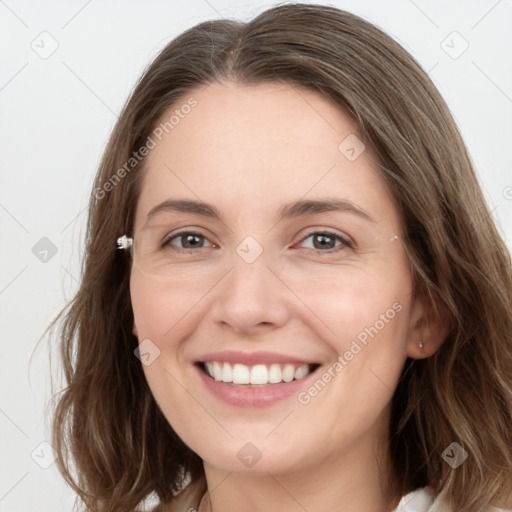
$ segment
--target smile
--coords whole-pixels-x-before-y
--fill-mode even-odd
[[[250,366],[240,363],[233,363],[216,361],[202,362],[200,366],[204,373],[216,381],[221,382],[244,386],[259,386],[273,384],[287,383],[304,378],[317,368],[319,364],[287,364],[273,363],[269,365],[265,364],[258,364]]]

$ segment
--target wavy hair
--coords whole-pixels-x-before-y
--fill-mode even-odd
[[[441,348],[433,356],[420,360],[407,359],[393,399],[390,431],[391,487],[398,496],[429,484],[437,496],[445,495],[456,512],[479,512],[491,505],[510,505],[512,470],[512,277],[510,254],[493,221],[463,141],[446,104],[425,71],[397,42],[371,23],[335,7],[295,3],[275,6],[246,23],[228,19],[199,23],[169,43],[144,72],[128,100],[109,138],[90,198],[80,289],[48,329],[59,328],[59,343],[66,384],[58,396],[53,418],[53,441],[60,470],[88,510],[96,512],[137,510],[151,492],[171,508],[182,485],[184,470],[195,483],[205,478],[201,459],[182,442],[162,414],[147,385],[140,363],[133,353],[138,341],[131,331],[133,319],[129,290],[130,258],[125,251],[116,251],[116,237],[131,232],[145,159],[123,173],[118,172],[146,142],[160,116],[195,88],[222,79],[245,85],[281,82],[318,92],[343,109],[358,126],[378,156],[378,164],[402,218],[406,235],[404,242],[413,272],[414,291],[427,299],[439,316],[441,308],[447,311],[452,326]],[[455,440],[470,454],[456,471],[442,460],[442,452]]]

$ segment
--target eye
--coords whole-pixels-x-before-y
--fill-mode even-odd
[[[353,244],[350,240],[336,233],[328,231],[317,231],[311,233],[301,240],[301,244],[312,238],[312,245],[308,248],[318,253],[329,253],[346,248],[352,248]],[[167,247],[178,252],[188,252],[209,247],[216,247],[203,235],[199,233],[191,231],[183,231],[166,238],[162,244],[162,249]]]
[[[205,247],[202,243],[207,242],[211,248],[216,246],[210,243],[207,238],[199,233],[188,231],[183,231],[167,238],[162,244],[162,248],[168,247],[172,247],[173,250],[177,250],[179,252],[185,252],[196,249],[200,249]],[[172,241],[178,240],[178,246]]]
[[[312,244],[309,248],[318,253],[329,253],[346,248],[352,248],[353,246],[352,242],[346,238],[333,232],[327,231],[317,231],[311,233],[302,239],[300,243],[304,243],[307,239],[312,239]]]

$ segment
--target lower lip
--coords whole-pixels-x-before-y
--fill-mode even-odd
[[[316,374],[317,368],[302,379],[256,387],[243,386],[238,386],[220,381],[217,381],[205,374],[203,370],[197,365],[195,365],[196,370],[198,371],[201,379],[206,386],[217,398],[230,405],[238,407],[253,408],[263,408],[274,404],[291,396],[295,396],[306,388],[311,377]]]

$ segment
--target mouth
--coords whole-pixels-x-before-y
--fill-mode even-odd
[[[197,362],[198,366],[205,375],[214,381],[221,382],[237,387],[249,388],[252,387],[269,387],[294,381],[299,381],[305,378],[315,371],[321,365],[316,363],[303,364],[283,363],[278,363],[247,365],[240,363],[232,363],[219,361]]]

